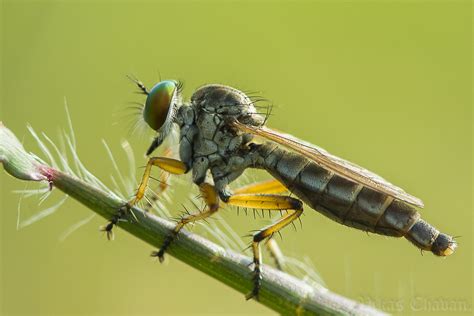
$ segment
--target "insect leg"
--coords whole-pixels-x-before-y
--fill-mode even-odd
[[[164,254],[179,232],[186,224],[198,221],[206,218],[210,216],[214,213],[218,211],[219,207],[219,196],[214,186],[207,183],[202,183],[199,187],[201,195],[205,202],[207,206],[206,210],[202,212],[194,214],[191,214],[184,216],[180,219],[170,235],[168,235],[165,239],[161,248],[157,251],[152,252],[151,256],[155,256],[159,258],[160,262],[163,262],[164,258]]]
[[[292,197],[274,194],[236,194],[226,198],[225,202],[229,205],[247,208],[259,209],[268,210],[293,210],[302,208],[302,202],[297,199]]]
[[[275,179],[270,179],[272,180],[267,180],[260,182],[255,183],[245,186],[239,188],[233,191],[234,194],[248,194],[252,193],[267,194],[281,194],[289,190],[279,181]]]
[[[169,187],[168,181],[170,176],[168,172],[163,170],[160,174],[159,178],[157,179],[159,183],[157,190],[154,193],[150,198],[150,200],[148,204],[144,207],[144,211],[149,212],[152,207],[153,207],[153,203],[158,199],[160,195],[164,193]],[[170,148],[166,148],[164,152],[163,153],[164,157],[168,158],[172,157],[172,151]]]
[[[171,174],[180,175],[185,173],[190,169],[182,161],[166,157],[153,157],[149,159],[147,164],[139,186],[134,198],[127,203],[129,207],[133,206],[142,199],[145,193],[147,187],[151,172],[151,167],[156,166],[165,171]]]
[[[272,211],[288,210],[290,211],[274,223],[260,230],[260,231],[253,235],[252,247],[254,259],[253,261],[254,265],[254,285],[253,290],[245,297],[249,299],[253,297],[257,299],[261,285],[262,278],[261,273],[261,266],[262,264],[260,246],[260,242],[268,238],[271,238],[275,232],[276,233],[299,217],[303,211],[303,203],[299,200],[292,197],[274,194],[259,194],[250,193],[246,194],[238,194],[229,196],[225,198],[225,202],[229,205],[248,208],[261,209]]]
[[[165,171],[169,173],[178,175],[183,174],[189,171],[189,169],[186,164],[181,161],[174,159],[166,157],[153,157],[149,159],[147,164],[139,186],[134,198],[121,207],[115,216],[110,220],[108,224],[101,228],[101,230],[106,232],[109,239],[113,238],[112,231],[113,227],[115,226],[122,216],[124,212],[129,210],[144,197],[145,193],[151,173],[151,169],[154,165]]]
[[[248,194],[252,193],[267,194],[283,194],[289,190],[279,181],[275,179],[271,179],[260,182],[254,183],[249,185],[241,187],[235,190],[233,190],[234,194]],[[268,239],[265,245],[275,263],[275,265],[279,270],[283,270],[285,263],[283,254],[280,249],[275,239]]]
[[[246,296],[247,300],[254,297],[258,300],[259,291],[261,286],[262,278],[261,272],[262,268],[262,263],[260,247],[260,242],[270,237],[291,223],[301,215],[304,212],[301,201],[299,207],[292,209],[289,213],[282,216],[279,220],[272,224],[262,229],[253,235],[252,247],[254,259],[253,258],[254,268],[254,277],[253,279],[254,283],[252,291]]]

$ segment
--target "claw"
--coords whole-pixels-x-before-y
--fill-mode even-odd
[[[110,221],[107,225],[100,227],[100,231],[105,232],[108,240],[112,240],[114,239],[113,228],[115,224],[114,221]]]
[[[110,219],[109,223],[105,225],[100,227],[100,231],[106,232],[107,238],[109,240],[113,240],[114,238],[113,228],[116,226],[119,221],[123,221],[122,217],[123,217],[124,213],[130,210],[131,210],[131,204],[127,203],[123,205],[118,209],[116,214]]]
[[[256,289],[253,290],[245,296],[246,301],[247,300],[251,300],[249,299],[255,298],[258,302],[259,300],[258,290],[254,290]]]
[[[152,251],[151,254],[152,257],[158,257],[158,258],[161,264],[163,262],[165,258],[164,257],[165,249],[163,249],[163,247],[161,248],[157,251]]]
[[[163,263],[165,258],[164,257],[164,250],[160,249],[159,251],[153,251],[151,254],[152,257],[158,257],[160,263]]]
[[[114,233],[112,229],[113,229],[115,224],[113,223],[115,222],[111,221],[106,225],[101,227],[100,230],[104,232],[106,232],[108,241],[109,240],[113,240],[114,238]]]
[[[254,284],[252,291],[245,296],[246,300],[251,300],[249,299],[255,298],[258,302],[259,298],[259,294],[261,286],[262,281],[262,277],[261,272],[259,267],[256,267],[254,271],[254,275],[252,279]]]
[[[259,296],[260,284],[258,285],[255,284],[254,287],[251,292],[246,295],[245,298],[247,300],[249,300],[253,298],[258,301],[259,301]]]
[[[119,215],[115,215],[109,222],[109,223],[104,226],[102,226],[100,227],[100,231],[105,232],[108,240],[113,240],[114,238],[113,228],[117,223],[119,220]]]
[[[163,263],[165,258],[164,259],[164,255],[169,246],[175,238],[177,236],[174,234],[170,235],[168,235],[164,241],[162,247],[157,251],[153,251],[151,254],[152,257],[158,257],[160,263]]]

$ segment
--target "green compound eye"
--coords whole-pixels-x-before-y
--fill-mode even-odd
[[[178,89],[178,82],[171,80],[165,80],[158,83],[152,88],[148,94],[143,111],[143,116],[145,121],[153,130],[157,131],[163,126],[166,121],[174,100],[175,95]]]

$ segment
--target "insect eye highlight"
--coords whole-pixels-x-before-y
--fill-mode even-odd
[[[169,113],[172,109],[175,96],[181,88],[181,86],[178,82],[171,80],[165,80],[158,83],[149,91],[143,112],[143,117],[145,121],[153,130],[158,131],[166,122]]]

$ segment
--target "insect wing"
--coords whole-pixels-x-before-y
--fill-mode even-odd
[[[264,126],[258,127],[243,124],[235,120],[232,125],[243,132],[256,135],[284,146],[303,155],[318,165],[350,180],[354,181],[374,190],[388,195],[394,198],[421,208],[424,207],[423,201],[407,193],[402,189],[390,183],[381,177],[357,165],[329,153],[325,150],[307,142],[301,140],[291,135],[279,132]]]

